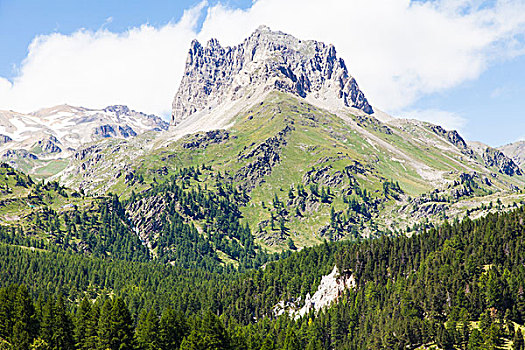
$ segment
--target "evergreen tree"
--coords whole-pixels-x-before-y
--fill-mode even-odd
[[[58,294],[54,307],[54,321],[52,334],[51,341],[51,346],[53,350],[74,350],[73,325],[71,319],[66,309],[62,295]]]
[[[160,350],[159,327],[159,321],[157,315],[152,308],[150,311],[146,313],[145,310],[142,312],[135,332],[137,342],[139,349],[144,350]]]
[[[111,322],[111,339],[110,348],[113,350],[133,350],[134,348],[133,320],[129,311],[122,298],[118,297],[114,300],[110,318]]]
[[[260,349],[261,350],[274,350],[275,348],[274,342],[271,336],[266,336]]]
[[[286,337],[284,343],[283,349],[286,350],[300,350],[303,348],[302,347],[296,333],[295,332],[292,326],[289,326],[286,332]]]
[[[223,350],[230,349],[230,338],[223,324],[217,316],[208,310],[203,317],[201,332],[203,333],[203,341],[206,349],[218,349],[216,350],[225,349]]]
[[[477,329],[474,329],[471,334],[469,338],[469,340],[467,348],[469,350],[476,350],[480,349],[484,342],[481,332]]]
[[[48,343],[45,342],[42,338],[38,337],[39,338],[34,339],[33,343],[31,344],[29,349],[32,350],[51,350],[51,348]]]
[[[12,339],[11,343],[16,349],[27,350],[37,335],[38,331],[38,323],[36,319],[35,310],[33,303],[26,286],[23,285],[18,288],[15,301],[15,323],[14,323]]]
[[[160,322],[160,343],[162,349],[175,349],[179,347],[183,339],[188,332],[188,327],[185,319],[180,313],[176,313],[173,309],[167,308],[163,313]]]
[[[101,309],[100,314],[98,325],[97,338],[97,349],[100,350],[112,349],[112,341],[114,336],[112,330],[112,311],[113,305],[111,300],[107,299],[104,303]]]
[[[54,302],[51,297],[48,297],[42,308],[42,313],[40,327],[40,336],[43,341],[48,344],[52,344],[52,339],[54,331],[55,316],[54,309]]]
[[[8,288],[0,288],[0,339],[6,339],[12,334],[13,320],[14,318],[12,314],[12,301],[10,297],[9,298]]]
[[[86,334],[88,331],[90,326],[91,310],[92,303],[85,297],[84,297],[79,306],[76,314],[75,321],[76,319],[75,326],[75,337],[76,347],[82,349],[85,343],[86,338]]]
[[[91,350],[96,349],[99,342],[98,337],[98,329],[100,312],[100,308],[98,303],[94,303],[96,304],[92,304],[88,320],[87,321],[85,333],[85,337],[79,346],[79,349],[84,350]]]

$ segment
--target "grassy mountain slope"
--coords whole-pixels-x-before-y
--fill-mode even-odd
[[[126,198],[134,192],[149,191],[152,183],[161,182],[183,168],[208,166],[214,174],[194,184],[212,186],[218,175],[247,193],[249,200],[240,208],[243,223],[248,223],[259,243],[271,250],[307,246],[323,241],[345,238],[370,237],[393,232],[418,223],[437,222],[449,217],[463,216],[468,211],[478,215],[495,209],[494,205],[489,208],[491,201],[504,200],[499,209],[521,201],[523,196],[516,189],[523,187],[523,176],[504,174],[496,166],[488,167],[480,155],[472,151],[458,135],[427,123],[407,120],[395,120],[386,124],[372,117],[341,111],[335,114],[316,107],[288,94],[272,92],[264,101],[237,115],[229,129],[187,135],[167,145],[153,134],[139,136],[130,141],[110,140],[94,144],[80,152],[61,176],[61,181],[74,187],[81,186],[92,192],[112,191]]]

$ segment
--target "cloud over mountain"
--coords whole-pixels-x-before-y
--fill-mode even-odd
[[[421,96],[450,88],[477,77],[495,61],[508,59],[525,53],[525,4],[521,1],[505,0],[488,3],[474,0],[454,1],[411,2],[406,0],[355,0],[349,1],[319,0],[259,0],[246,10],[233,9],[222,4],[209,6],[204,2],[187,11],[179,21],[157,28],[147,24],[123,33],[113,33],[105,28],[95,32],[80,30],[68,36],[56,33],[36,37],[28,49],[28,55],[19,68],[19,74],[10,82],[0,77],[0,109],[13,109],[25,112],[41,107],[63,103],[96,107],[119,103],[147,112],[168,115],[172,97],[178,86],[184,67],[184,62],[191,39],[197,36],[201,41],[215,36],[227,45],[235,45],[261,24],[304,38],[310,38],[334,44],[373,105],[391,112],[406,109]],[[198,25],[201,16],[205,16],[201,29]]]

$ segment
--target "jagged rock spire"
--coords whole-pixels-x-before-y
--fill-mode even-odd
[[[267,26],[261,26],[241,44],[233,47],[222,47],[216,39],[210,39],[204,47],[195,39],[191,44],[182,81],[173,102],[172,124],[176,124],[188,116],[199,111],[212,108],[224,102],[250,96],[258,91],[266,92],[270,90],[284,91],[304,98],[312,93],[315,98],[335,100],[344,106],[358,108],[369,114],[374,112],[354,78],[349,73],[343,60],[337,57],[334,46],[311,40],[304,41],[278,31],[271,31]]]

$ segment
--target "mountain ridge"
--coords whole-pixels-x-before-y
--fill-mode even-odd
[[[341,106],[354,107],[372,115],[373,110],[354,79],[349,73],[343,60],[337,57],[334,46],[313,40],[303,41],[285,33],[270,30],[267,26],[261,26],[239,45],[231,47],[222,47],[216,39],[210,39],[204,48],[196,39],[191,43],[182,80],[173,101],[172,124],[178,124],[185,118],[197,112],[217,107],[225,101],[234,101],[244,97],[256,96],[274,90],[292,93],[303,98],[314,95],[315,99],[326,100]]]

